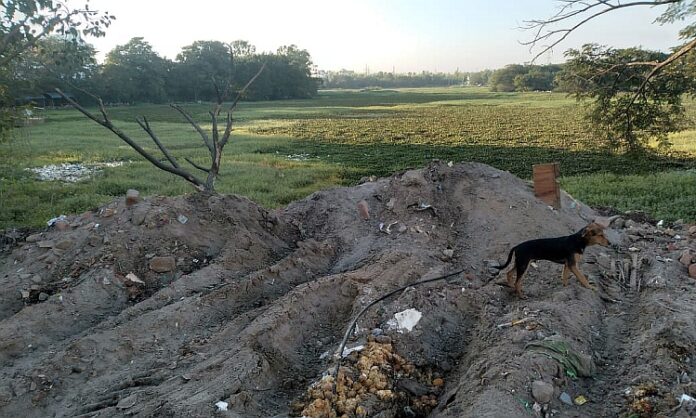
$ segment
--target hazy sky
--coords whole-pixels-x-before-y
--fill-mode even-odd
[[[116,45],[126,43],[131,37],[142,36],[163,56],[174,59],[182,46],[188,45],[197,40],[216,40],[228,42],[242,38],[256,46],[258,51],[274,51],[281,45],[294,44],[309,51],[319,69],[328,70],[349,69],[363,72],[367,66],[371,72],[382,70],[402,72],[415,71],[472,71],[488,68],[498,68],[510,63],[525,63],[533,57],[528,48],[519,44],[532,36],[532,32],[520,30],[525,20],[552,16],[559,3],[553,0],[346,0],[341,1],[325,0],[201,0],[191,1],[169,0],[91,0],[91,7],[116,15],[117,19],[108,30],[106,38],[90,39],[102,56]],[[663,8],[640,8],[636,7],[610,13],[574,33],[551,55],[540,58],[539,63],[560,62],[564,50],[590,42],[596,42],[617,47],[642,46],[646,48],[666,50],[678,42],[678,27],[651,24]]]

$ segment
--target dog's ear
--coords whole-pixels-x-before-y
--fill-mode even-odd
[[[599,225],[595,223],[591,223],[581,229],[581,236],[584,237],[588,237],[596,235],[596,230]]]
[[[583,228],[581,236],[585,237],[589,237],[599,235],[601,235],[603,231],[606,228],[602,225],[594,222]]]

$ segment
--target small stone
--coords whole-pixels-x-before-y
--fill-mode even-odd
[[[145,285],[145,282],[143,281],[139,278],[133,273],[128,273],[126,276],[127,283],[128,282],[134,284],[141,285]]]
[[[438,387],[440,387],[444,385],[444,380],[441,378],[436,378],[432,381],[432,385]]]
[[[691,264],[688,269],[689,276],[694,279],[696,279],[696,263],[692,264]]]
[[[28,299],[30,296],[30,292],[27,290],[22,290],[20,291],[22,299]]]
[[[102,240],[102,239],[100,236],[96,235],[91,235],[88,240],[88,244],[93,247],[96,247],[101,244]]]
[[[126,193],[126,206],[129,207],[137,203],[138,203],[139,199],[139,191],[138,191],[134,189],[128,189]]]
[[[39,275],[34,275],[31,277],[31,281],[34,283],[38,283],[37,284],[42,282],[42,277]]]
[[[550,402],[553,396],[554,392],[554,386],[547,382],[541,380],[537,380],[532,383],[532,394],[535,400],[540,403],[543,404]]]
[[[396,202],[396,199],[392,197],[389,200],[386,204],[387,209],[392,210],[393,210],[394,207]]]
[[[559,398],[562,402],[568,405],[573,405],[573,402],[569,394],[563,391],[559,397]]]
[[[360,216],[365,220],[370,220],[369,209],[368,203],[365,200],[361,200],[357,205],[357,209]]]
[[[64,231],[70,229],[70,225],[68,222],[61,220],[54,222],[54,226],[57,230],[62,231]]]
[[[147,213],[147,208],[142,206],[138,206],[140,207],[136,207],[132,214],[131,221],[134,225],[138,226],[143,224],[145,220]]]
[[[47,300],[49,296],[48,294],[44,292],[40,292],[38,298],[39,301],[45,301]]]
[[[51,240],[42,240],[44,241],[39,241],[37,245],[38,245],[39,248],[51,248],[54,246],[54,242]]]
[[[625,227],[628,228],[633,228],[637,226],[637,223],[634,221],[630,219],[629,219],[625,221]]]
[[[62,250],[66,250],[72,247],[73,245],[73,241],[71,240],[63,240],[55,244],[55,248]]]
[[[392,342],[392,338],[386,335],[378,335],[376,336],[375,336],[374,340],[376,343],[385,344],[391,344]]]
[[[26,280],[32,277],[32,274],[26,273],[22,273],[24,274],[20,274],[19,276],[21,280]]]
[[[625,225],[625,221],[626,222],[624,218],[618,217],[613,223],[614,227],[617,229],[623,229]]]
[[[182,214],[179,214],[177,218],[178,222],[182,224],[186,224],[188,221],[188,217]]]
[[[444,249],[442,252],[445,257],[449,259],[450,258],[452,258],[454,254],[454,250],[452,249]]]
[[[122,399],[117,403],[116,408],[119,409],[123,410],[124,409],[128,409],[134,406],[137,402],[137,394],[133,394],[123,399]]]
[[[419,397],[429,394],[430,390],[427,386],[421,383],[414,379],[406,378],[397,381],[396,385],[398,388],[410,393],[410,394],[414,396]]]
[[[408,171],[401,176],[401,181],[404,186],[424,186],[426,183],[425,177],[424,179],[422,172],[415,170],[411,170],[413,171]]]
[[[692,235],[696,235],[696,225],[692,226],[688,229],[689,234]]]
[[[176,270],[176,262],[174,257],[169,256],[167,257],[153,257],[150,262],[150,269],[156,272],[161,273],[170,272]]]
[[[380,328],[376,328],[371,331],[371,334],[374,336],[382,335],[385,332]]]
[[[111,217],[116,213],[115,209],[111,208],[106,208],[102,210],[101,215],[102,218],[107,218]]]
[[[37,234],[32,234],[26,237],[25,241],[29,243],[34,243],[40,241],[42,238],[42,234],[40,233],[35,233]]]
[[[686,249],[688,250],[683,251],[679,259],[680,263],[688,267],[691,263],[693,256],[693,255],[690,250]]]

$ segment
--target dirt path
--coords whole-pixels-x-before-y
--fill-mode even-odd
[[[564,194],[562,210],[554,211],[536,199],[526,181],[482,164],[435,164],[356,186],[319,192],[272,213],[236,196],[194,196],[183,198],[149,198],[127,207],[122,199],[91,213],[75,216],[0,255],[0,282],[6,291],[0,294],[0,416],[229,416],[234,417],[307,416],[452,417],[601,416],[689,416],[690,402],[677,408],[680,395],[696,396],[693,378],[696,374],[696,283],[677,260],[685,249],[695,247],[687,225],[676,231],[627,220],[608,232],[616,248],[589,248],[582,268],[601,289],[594,293],[573,280],[565,287],[560,284],[560,267],[543,261],[530,269],[523,284],[528,300],[519,300],[490,274],[489,267],[504,258],[512,244],[534,237],[566,235],[596,217],[590,209]],[[466,272],[450,280],[407,289],[368,311],[349,340],[348,348],[358,348],[343,359],[336,395],[328,372],[336,366],[336,349],[351,319],[368,303],[399,286],[461,269]],[[576,370],[552,358],[547,347],[563,347],[576,363]],[[531,389],[535,381],[545,381],[550,394],[536,403]],[[634,254],[642,258],[633,280],[623,262]],[[588,403],[566,405],[559,398],[564,391],[573,399],[584,395]],[[413,328],[399,328],[404,317],[414,320]],[[498,326],[522,318],[517,326]]]

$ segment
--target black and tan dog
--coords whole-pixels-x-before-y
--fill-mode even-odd
[[[609,242],[604,235],[604,227],[593,222],[575,233],[567,236],[552,238],[536,239],[523,242],[512,248],[504,265],[495,268],[501,271],[510,264],[514,252],[515,258],[514,265],[507,273],[507,285],[513,287],[520,298],[525,298],[521,290],[521,281],[529,263],[534,260],[548,260],[564,265],[561,277],[563,285],[567,285],[571,271],[584,287],[595,290],[578,267],[584,250],[587,246],[596,245],[608,246]]]

